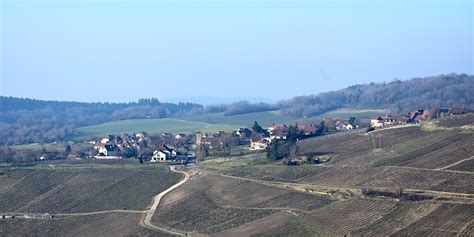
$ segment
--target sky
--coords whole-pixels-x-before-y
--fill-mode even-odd
[[[350,85],[453,73],[474,73],[474,35],[473,23],[474,0],[363,0],[359,1],[341,0],[100,0],[0,0],[0,95],[51,100],[128,102],[151,97],[166,100],[193,98],[238,99],[253,98],[272,101],[344,88]]]

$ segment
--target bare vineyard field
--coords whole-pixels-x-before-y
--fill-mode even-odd
[[[274,168],[266,166],[261,167],[256,166],[252,167],[235,167],[220,172],[231,175],[267,181],[288,182],[315,184],[334,187],[353,188],[371,187],[388,188],[394,188],[401,187],[408,189],[427,190],[470,194],[474,194],[474,173],[445,170],[437,170],[396,167],[329,167],[307,166],[296,167],[274,166]],[[288,173],[294,173],[290,177]]]
[[[325,235],[342,236],[352,232],[363,226],[367,225],[380,219],[397,208],[397,203],[392,201],[361,199],[352,199],[344,202],[339,202],[331,206],[314,211],[305,217],[304,219],[307,224]]]
[[[22,178],[32,172],[32,170],[24,169],[20,169],[16,170],[0,170],[2,174],[1,176],[0,174],[0,194],[8,191],[10,187],[11,187],[21,180]]]
[[[463,171],[470,172],[474,172],[474,159],[470,159],[462,162],[456,165],[449,167],[448,170]]]
[[[269,216],[284,210],[293,210],[299,212],[320,208],[330,203],[327,198],[304,194],[240,180],[222,177],[210,174],[200,174],[164,198],[163,202],[159,206],[160,211],[154,216],[153,222],[158,225],[163,225],[175,229],[180,229],[192,232],[197,232],[207,234],[217,233],[235,228]]]
[[[474,124],[474,113],[469,113],[471,114],[466,114],[457,116],[454,118],[444,118],[439,120],[439,126],[448,127],[459,127],[465,125]]]
[[[303,223],[302,218],[296,217],[292,214],[285,212],[281,211],[274,214],[252,222],[243,225],[236,228],[225,231],[212,235],[213,236],[225,237],[230,236],[249,236],[262,237],[266,236],[271,237],[302,236],[320,236],[320,233]]]
[[[368,162],[375,161],[381,158],[379,154],[376,154],[374,158],[369,156],[372,151],[388,151],[392,147],[396,147],[397,145],[404,144],[419,137],[428,136],[434,133],[421,130],[418,126],[413,126],[394,129],[375,131],[368,134],[362,131],[356,132],[334,134],[301,141],[298,145],[302,153],[307,154],[326,154],[332,156],[335,165],[357,165],[367,165]],[[356,161],[360,163],[352,162],[355,157],[359,157],[363,159]],[[390,152],[385,152],[383,156],[390,156]]]
[[[456,162],[470,157],[474,155],[474,134],[470,133],[450,132],[449,134],[438,133],[436,138],[432,138],[432,136],[420,138],[415,141],[411,141],[399,148],[399,152],[400,154],[390,159],[383,160],[375,165],[383,166],[390,165],[435,169],[446,166]],[[416,141],[423,140],[421,144]]]
[[[457,205],[443,204],[434,211],[415,222],[405,228],[394,234],[394,236],[405,236],[410,235],[415,236],[455,236],[459,234],[466,236],[472,236],[474,233],[474,205]]]
[[[432,203],[404,202],[399,202],[392,211],[386,214],[381,218],[367,225],[362,226],[351,233],[352,235],[357,236],[387,236],[392,234],[402,229],[429,214],[438,208],[442,204]]]
[[[109,236],[113,237],[118,236],[168,236],[160,232],[147,229],[138,224],[142,214],[130,213],[109,213],[107,214],[100,214],[84,216],[71,217],[56,219],[46,219],[42,220],[32,219],[12,219],[0,220],[0,236],[12,237],[21,236]]]
[[[61,213],[74,212],[85,212],[118,209],[131,209],[144,210],[153,196],[180,180],[181,175],[167,171],[160,171],[133,169],[109,168],[111,169],[61,169],[57,170],[47,169],[38,169],[31,172],[6,189],[0,196],[0,211],[5,212]]]
[[[367,199],[354,198],[343,202],[338,202],[328,207],[316,210],[303,217],[305,223],[312,227],[316,232],[329,236],[342,236],[346,235],[357,236],[453,236],[460,234],[467,236],[472,236],[473,232],[474,205],[460,204],[444,204],[432,202],[399,202],[387,200]]]
[[[401,166],[434,169],[444,167],[456,162],[470,157],[474,155],[474,134],[457,130],[449,131],[425,131],[418,126],[396,128],[376,131],[367,134],[361,132],[343,133],[319,137],[302,141],[298,144],[302,153],[311,155],[314,154],[320,154],[327,155],[333,158],[331,164],[337,166]]]
[[[237,166],[233,167],[229,167],[223,170],[219,172],[238,177],[243,177],[266,181],[287,182],[296,182],[307,178],[322,172],[331,168],[323,167],[309,166],[289,167],[281,165],[265,165],[261,166],[249,166],[241,167]]]
[[[474,181],[474,174],[439,170],[421,170],[406,168],[389,167],[379,168],[365,167],[361,168],[353,167],[345,167],[341,168],[332,168],[313,176],[311,176],[301,181],[303,182],[324,184],[329,186],[348,187],[384,187],[388,188],[399,187],[410,189],[429,190],[449,192],[473,194],[474,190],[472,184]]]

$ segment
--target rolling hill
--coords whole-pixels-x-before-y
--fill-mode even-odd
[[[307,96],[300,96],[284,101],[280,102],[278,107],[286,114],[296,117],[310,117],[320,115],[326,112],[339,108],[374,109],[389,109],[395,112],[402,112],[415,110],[420,108],[425,109],[444,107],[449,107],[460,105],[471,108],[474,106],[474,76],[465,74],[450,74],[421,78],[416,78],[409,80],[397,80],[387,83],[374,83],[350,86],[344,89]]]
[[[141,131],[145,131],[149,133],[162,133],[166,132],[173,133],[191,133],[199,131],[204,132],[231,131],[243,127],[251,127],[256,120],[263,126],[267,126],[273,123],[287,123],[292,122],[292,119],[284,116],[275,111],[273,112],[261,112],[244,114],[240,115],[226,116],[222,113],[215,113],[203,115],[189,116],[178,118],[148,119],[133,119],[109,122],[97,125],[79,127],[76,134],[71,138],[79,139],[96,136],[102,136],[106,134],[113,134],[132,133]]]

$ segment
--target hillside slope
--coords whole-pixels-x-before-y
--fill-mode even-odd
[[[390,109],[396,112],[408,111],[422,108],[426,109],[431,108],[444,107],[448,107],[456,105],[462,105],[466,107],[474,107],[474,76],[465,74],[450,74],[421,78],[416,78],[404,81],[397,80],[389,83],[373,83],[361,85],[354,85],[341,90],[306,96],[300,96],[279,103],[279,106],[285,114],[300,117],[308,117],[315,116],[334,109],[344,107],[353,108],[376,109],[380,108],[385,109]]]

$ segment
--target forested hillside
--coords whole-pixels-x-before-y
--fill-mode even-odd
[[[461,105],[472,108],[474,105],[474,76],[463,74],[450,74],[431,77],[421,78],[416,78],[405,81],[396,80],[389,83],[375,83],[351,86],[341,90],[307,96],[300,96],[279,103],[278,106],[286,114],[297,117],[307,117],[316,116],[331,110],[342,107],[372,109],[384,108],[399,112],[409,111],[420,108],[429,109],[427,108],[448,107],[456,105]]]
[[[198,114],[212,112],[224,112],[225,106],[205,106],[189,103],[180,103],[176,104],[168,103],[162,103],[155,99],[141,99],[137,102],[131,103],[90,103],[47,101],[8,97],[0,97],[0,144],[13,144],[39,142],[50,142],[60,140],[73,133],[75,128],[82,126],[97,124],[110,121],[139,118],[158,118],[173,117]]]

